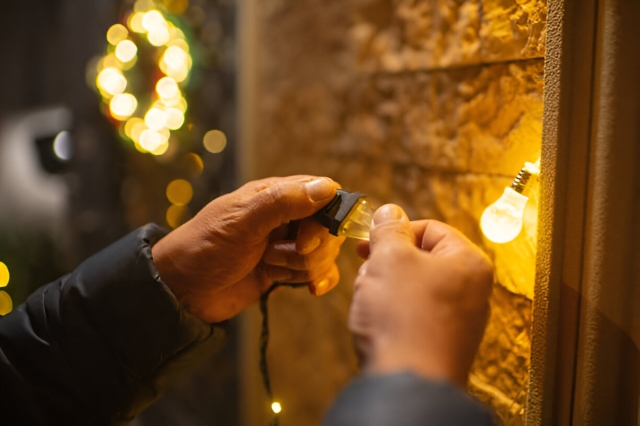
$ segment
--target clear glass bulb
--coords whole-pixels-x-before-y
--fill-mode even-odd
[[[516,238],[521,231],[523,223],[524,208],[529,198],[508,187],[507,187],[500,199],[485,209],[480,222],[481,228],[485,236],[491,241],[495,243],[506,243]]]
[[[365,198],[361,198],[349,213],[342,223],[338,231],[338,235],[363,240],[369,240],[369,235],[374,213],[375,212],[371,205]]]

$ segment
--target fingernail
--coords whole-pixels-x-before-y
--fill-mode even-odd
[[[404,213],[402,209],[398,206],[393,204],[387,204],[378,209],[375,213],[373,219],[373,226],[377,226],[386,223],[400,221],[404,219]]]
[[[319,296],[321,296],[327,293],[330,289],[330,282],[328,279],[324,279],[314,286],[314,295]]]
[[[322,201],[335,196],[335,187],[332,181],[326,178],[320,178],[309,182],[305,184],[306,190],[310,199],[314,202]]]

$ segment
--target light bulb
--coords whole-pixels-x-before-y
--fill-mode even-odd
[[[485,210],[481,218],[480,225],[485,236],[491,241],[495,243],[506,243],[516,238],[522,230],[524,209],[527,202],[528,198],[510,187],[506,187],[502,196]]]
[[[366,200],[364,194],[355,192],[351,193],[339,189],[334,199],[322,209],[313,216],[319,223],[327,228],[332,235],[341,236],[363,240],[369,240],[369,233],[373,217],[374,211],[372,207]]]
[[[272,411],[276,414],[279,414],[282,410],[281,404],[278,402],[273,402],[271,406]]]

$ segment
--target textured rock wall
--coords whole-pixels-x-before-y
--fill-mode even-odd
[[[277,0],[258,3],[258,93],[255,99],[258,117],[255,128],[253,177],[307,173],[331,176],[348,189],[363,191],[377,204],[392,202],[402,205],[412,218],[434,218],[457,226],[491,255],[497,267],[497,282],[492,300],[493,314],[470,381],[472,392],[492,405],[506,424],[522,423],[530,349],[531,303],[535,270],[537,185],[534,181],[526,192],[531,198],[525,214],[525,229],[514,242],[500,246],[489,243],[480,233],[478,222],[484,208],[497,199],[525,162],[538,159],[541,142],[544,40],[546,5],[542,0],[313,0]],[[317,300],[295,291],[279,293],[273,297],[272,344],[269,359],[276,393],[283,403],[282,425],[316,424],[340,388],[358,370],[346,325],[352,283],[359,264],[349,244],[339,260],[343,278],[339,289]]]

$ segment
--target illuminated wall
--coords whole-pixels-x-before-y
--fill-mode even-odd
[[[484,0],[448,1],[386,0],[325,2],[320,0],[284,0],[254,4],[256,22],[254,71],[255,91],[249,95],[250,115],[246,169],[248,178],[305,173],[331,176],[348,189],[364,192],[377,204],[392,202],[403,206],[412,218],[434,218],[457,226],[493,258],[497,269],[497,281],[492,301],[493,314],[469,383],[473,394],[492,404],[506,425],[522,423],[529,365],[531,314],[535,268],[537,180],[524,193],[530,197],[522,233],[512,242],[501,246],[490,243],[482,235],[477,224],[484,208],[496,200],[527,160],[533,162],[540,156],[546,2],[541,0]],[[353,278],[360,264],[348,243],[339,262],[343,277],[339,290],[317,300],[297,292],[274,294],[270,361],[275,393],[283,404],[282,425],[316,424],[338,391],[357,370],[349,335],[345,327]]]

